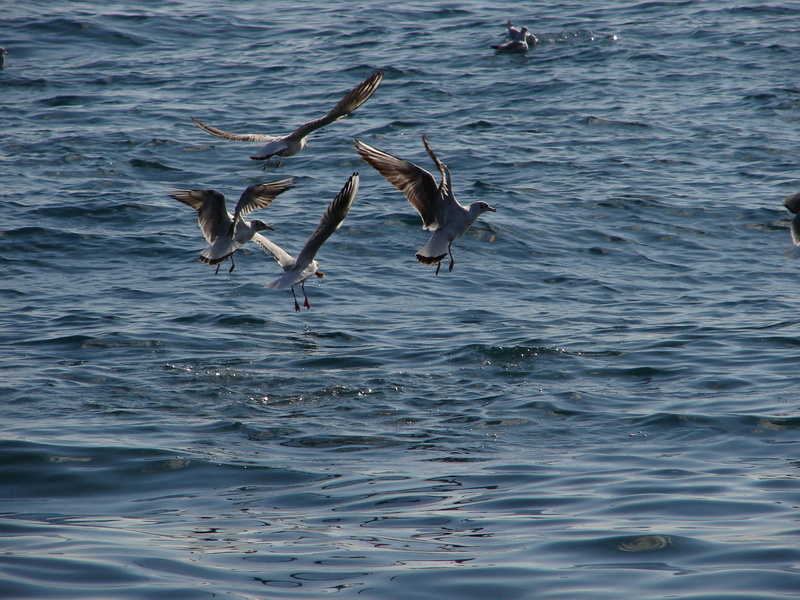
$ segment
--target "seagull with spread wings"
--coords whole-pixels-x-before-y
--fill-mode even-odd
[[[224,195],[214,190],[197,190],[177,189],[169,196],[197,210],[198,216],[198,223],[206,239],[210,245],[200,253],[199,259],[206,264],[217,265],[216,274],[219,269],[219,264],[230,257],[231,262],[230,273],[236,268],[232,256],[239,248],[252,239],[264,238],[257,232],[266,229],[274,229],[259,219],[246,222],[244,219],[251,211],[268,207],[277,196],[293,187],[293,177],[279,181],[249,186],[242,194],[232,216],[227,210]]]
[[[508,36],[510,38],[513,40],[517,38],[521,30],[513,25],[511,21],[509,20],[506,25]],[[530,46],[535,46],[538,42],[538,40],[534,34],[527,32],[525,38],[526,43]]]
[[[488,211],[495,212],[494,208],[481,201],[473,202],[468,208],[461,205],[454,196],[449,168],[437,158],[424,135],[422,139],[425,147],[441,174],[443,180],[438,185],[431,173],[409,161],[401,159],[356,140],[355,146],[359,155],[398,189],[404,193],[411,204],[419,213],[423,222],[423,229],[434,231],[428,243],[416,253],[417,261],[426,264],[437,264],[436,273],[438,275],[444,256],[450,255],[449,271],[453,269],[455,262],[451,249],[451,244],[468,230],[480,215]]]
[[[190,117],[194,123],[207,132],[231,141],[262,143],[266,145],[257,153],[249,158],[254,160],[267,161],[262,168],[267,168],[273,155],[278,157],[278,162],[276,166],[280,166],[283,158],[296,155],[307,146],[307,136],[314,131],[324,126],[344,118],[363,104],[374,94],[384,75],[383,71],[378,71],[344,96],[328,114],[318,119],[305,123],[288,135],[278,136],[263,134],[240,134],[230,133],[205,124],[194,118]]]
[[[312,234],[296,259],[272,241],[263,236],[259,236],[253,240],[274,257],[284,272],[282,276],[268,284],[264,284],[266,288],[279,289],[291,288],[296,311],[301,311],[294,290],[294,286],[300,283],[304,297],[304,307],[311,309],[304,287],[304,282],[313,275],[322,278],[326,275],[319,270],[319,265],[315,258],[316,254],[324,243],[340,226],[349,211],[358,191],[359,183],[359,173],[352,174],[344,186],[326,209],[316,229]]]
[[[497,53],[526,53],[529,49],[528,35],[530,35],[527,27],[522,27],[509,42],[499,45],[492,45],[491,48],[495,49]],[[512,31],[510,27],[508,31]]]

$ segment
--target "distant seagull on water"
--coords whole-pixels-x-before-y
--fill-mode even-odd
[[[293,187],[293,178],[269,183],[249,186],[242,194],[232,216],[227,210],[224,195],[214,190],[192,190],[178,189],[169,196],[197,210],[198,216],[198,223],[206,239],[210,245],[201,252],[199,259],[206,264],[217,265],[216,274],[219,270],[219,264],[229,257],[231,261],[230,273],[236,268],[232,256],[239,248],[252,239],[266,239],[257,232],[266,229],[274,229],[260,220],[245,221],[244,217],[254,210],[267,207],[280,194]]]
[[[283,158],[296,155],[307,146],[307,135],[320,128],[343,118],[361,106],[374,94],[384,75],[383,71],[378,71],[344,96],[330,112],[325,116],[302,125],[290,134],[283,136],[276,136],[264,134],[240,134],[230,133],[204,124],[191,116],[192,121],[205,131],[231,141],[262,143],[266,144],[261,151],[249,158],[254,160],[267,161],[263,167],[267,168],[273,155],[278,157],[278,162],[276,166],[280,166]]]
[[[526,40],[528,33],[527,27],[522,27],[514,39],[502,45],[492,45],[491,47],[495,49],[497,53],[524,53],[528,51],[529,45]]]
[[[8,54],[8,53],[4,47],[0,47],[0,69],[4,69],[5,58]]]
[[[423,134],[422,139],[426,149],[442,175],[442,182],[438,185],[431,173],[409,161],[401,159],[356,140],[355,146],[360,157],[373,167],[388,181],[405,194],[410,203],[419,213],[423,222],[423,229],[434,231],[430,239],[416,254],[417,261],[426,264],[437,264],[436,272],[438,276],[442,260],[445,256],[450,255],[449,271],[453,269],[455,262],[451,249],[451,244],[468,230],[480,215],[488,211],[495,212],[494,208],[481,201],[473,202],[468,208],[461,205],[454,196],[449,168],[436,157],[426,138]]]
[[[344,186],[326,209],[317,228],[308,240],[296,259],[270,240],[263,236],[259,236],[253,240],[275,258],[284,272],[283,276],[264,286],[273,289],[284,289],[290,286],[293,297],[296,311],[301,311],[294,290],[294,286],[300,283],[304,297],[304,307],[311,309],[304,287],[304,282],[313,275],[322,278],[326,275],[319,270],[319,264],[314,258],[323,244],[340,226],[347,214],[357,194],[359,185],[359,173],[352,174]]]

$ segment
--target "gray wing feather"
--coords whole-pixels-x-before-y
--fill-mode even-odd
[[[311,262],[322,245],[340,226],[349,211],[356,196],[359,186],[359,175],[357,172],[352,174],[341,190],[327,208],[320,221],[319,225],[311,236],[298,256],[294,269],[302,271]]]
[[[419,213],[423,221],[423,228],[433,230],[437,229],[436,205],[439,194],[439,187],[431,173],[411,162],[394,156],[370,146],[355,139],[355,146],[362,159],[373,167],[388,181],[405,194],[410,203]]]
[[[323,117],[307,123],[301,126],[290,135],[297,139],[307,136],[312,131],[338,120],[342,119],[365,103],[374,93],[378,87],[384,75],[383,71],[377,71],[358,86],[346,94],[328,114]]]
[[[237,204],[234,214],[233,222],[238,222],[238,219],[243,219],[252,211],[265,208],[270,205],[277,196],[293,187],[293,177],[279,181],[249,186],[242,194]]]
[[[198,214],[198,223],[208,243],[213,244],[217,237],[228,232],[232,223],[231,216],[227,211],[224,195],[214,190],[193,190],[177,189],[169,195],[174,199],[186,204],[196,210]]]
[[[279,137],[263,134],[238,134],[227,132],[203,123],[191,116],[190,115],[191,120],[199,127],[210,134],[232,141],[263,143],[268,143],[277,139]]]

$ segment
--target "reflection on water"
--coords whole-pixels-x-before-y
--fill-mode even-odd
[[[670,536],[661,535],[648,535],[622,541],[618,546],[620,550],[631,552],[645,552],[657,550],[664,548],[671,544]]]

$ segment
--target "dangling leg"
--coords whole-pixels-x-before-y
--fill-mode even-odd
[[[448,245],[448,254],[450,255],[451,261],[449,267],[449,271],[452,271],[454,266],[455,262],[453,255],[450,248],[450,245]]]
[[[218,272],[220,267],[220,263],[217,263],[216,269],[215,271],[215,275],[219,273]]]
[[[303,306],[310,310],[310,304],[306,295],[304,287],[304,282],[305,281],[301,282],[301,288],[303,292],[305,300]]]
[[[233,255],[230,256],[231,266],[228,273],[230,273],[234,270],[235,266],[234,260],[233,259]],[[452,270],[452,265],[451,268]]]
[[[441,261],[437,263],[437,265],[435,275],[438,276],[440,269],[441,265]]]
[[[300,307],[297,301],[297,299],[294,290],[294,286],[291,286],[291,291],[294,299],[295,309],[298,313],[300,311]]]
[[[266,161],[262,167],[262,171],[266,171],[269,166],[272,156],[273,155],[271,155],[267,157]]]

